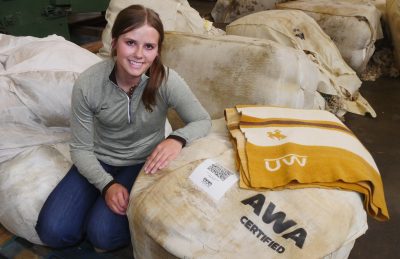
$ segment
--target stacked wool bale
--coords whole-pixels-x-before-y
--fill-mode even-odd
[[[235,20],[241,17],[255,12],[267,10],[271,9],[275,9],[275,3],[285,2],[288,0],[217,0],[217,1],[212,10],[211,15],[214,21],[218,23],[230,23]]]
[[[358,0],[361,1],[369,1],[373,4],[375,5],[375,6],[380,12],[382,16],[384,22],[386,22],[386,2],[388,1],[384,0]],[[355,0],[353,1],[358,1],[356,0]]]
[[[361,82],[354,70],[347,65],[336,46],[329,37],[312,18],[301,11],[297,10],[270,10],[255,13],[242,17],[226,26],[226,33],[229,35],[237,35],[271,40],[285,46],[304,51],[313,63],[314,62],[321,72],[325,74],[331,81],[335,90],[333,93],[331,88],[324,88],[322,84],[317,90],[327,97],[330,110],[334,111],[344,106],[344,109],[354,113],[361,114],[370,113],[374,118],[376,115],[374,111],[367,102],[360,94],[358,90],[361,86]]]
[[[347,2],[356,4],[360,3],[365,4],[370,4],[374,5],[381,14],[383,19],[384,17],[385,19],[386,7],[386,0],[334,0],[337,2]]]
[[[325,1],[311,0],[300,0],[276,4],[278,9],[291,9],[302,10],[316,20],[317,22],[327,35],[329,35],[338,48],[343,58],[351,68],[352,68],[360,75],[365,69],[369,60],[374,52],[375,48],[375,42],[383,37],[380,19],[381,14],[373,4],[369,2],[354,2],[323,0]]]
[[[320,88],[332,93],[336,92],[331,81],[307,56],[303,51],[287,47],[268,40],[233,35],[213,36],[198,35],[176,32],[167,32],[162,52],[164,63],[178,72],[188,84],[194,93],[213,119],[222,117],[224,108],[237,104],[267,104],[277,106],[308,109],[326,109],[325,101],[317,90]],[[341,114],[344,110],[336,111]]]
[[[70,110],[70,98],[73,84],[79,73],[100,60],[97,56],[58,36],[50,36],[42,39],[31,37],[16,37],[0,34],[0,129],[2,133],[0,137],[0,223],[13,234],[23,237],[33,243],[42,244],[34,228],[40,210],[48,195],[69,169],[72,163],[69,155],[68,142],[70,138],[69,122]]]
[[[397,67],[400,71],[400,1],[398,0],[387,0],[386,4],[386,8],[387,22],[389,26],[394,52],[395,59],[397,63]]]
[[[346,2],[358,3],[367,4],[373,4],[381,14],[381,18],[382,28],[385,39],[380,42],[374,53],[369,61],[366,69],[360,74],[360,78],[364,81],[374,81],[378,78],[383,76],[388,77],[399,77],[399,66],[395,63],[394,53],[391,46],[391,37],[390,26],[388,18],[388,14],[396,10],[394,7],[386,7],[393,3],[393,1],[390,2],[385,0],[346,0]],[[393,44],[397,44],[397,41],[394,41]]]
[[[199,34],[214,35],[225,34],[222,30],[215,28],[210,21],[203,19],[196,10],[192,8],[186,0],[111,0],[107,9],[105,17],[107,21],[106,27],[104,29],[102,35],[102,40],[103,46],[99,51],[99,55],[102,57],[109,57],[111,48],[111,29],[117,15],[122,9],[134,4],[139,4],[154,10],[160,15],[165,31],[178,31]]]

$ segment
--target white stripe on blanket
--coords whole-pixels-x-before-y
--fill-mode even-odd
[[[336,130],[317,128],[313,128],[313,126],[295,127],[272,127],[248,128],[242,125],[240,128],[244,134],[248,142],[260,146],[276,146],[288,143],[292,143],[309,146],[323,146],[340,148],[351,152],[361,157],[372,167],[379,173],[378,169],[371,155],[360,142],[357,138],[347,133]],[[269,137],[268,133],[273,134],[277,132],[286,138],[281,139],[273,137]]]

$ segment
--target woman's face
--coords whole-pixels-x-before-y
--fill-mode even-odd
[[[156,29],[148,25],[143,25],[143,26],[128,32],[119,36],[115,43],[114,41],[116,51],[117,75],[118,76],[135,84],[139,82],[141,75],[146,72],[151,65],[158,54],[158,43],[160,35]]]

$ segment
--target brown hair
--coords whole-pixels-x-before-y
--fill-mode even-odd
[[[147,24],[157,30],[159,34],[158,49],[158,54],[157,56],[147,71],[149,78],[149,80],[145,88],[142,96],[142,100],[147,110],[151,112],[153,111],[152,106],[156,105],[156,92],[167,76],[167,72],[161,60],[161,51],[164,38],[164,30],[162,22],[158,14],[153,10],[140,5],[131,5],[120,11],[116,18],[111,31],[112,40],[117,40],[119,36]],[[112,44],[112,56],[116,56],[115,44]]]

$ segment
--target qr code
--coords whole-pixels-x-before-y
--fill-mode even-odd
[[[211,187],[212,184],[213,183],[206,178],[204,178],[203,177],[202,182],[206,187]]]
[[[211,171],[213,173],[222,181],[223,181],[230,176],[234,174],[233,173],[226,169],[221,166],[220,166],[216,164],[211,164],[207,169]]]

